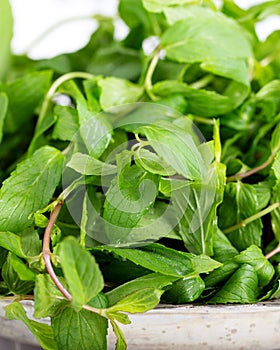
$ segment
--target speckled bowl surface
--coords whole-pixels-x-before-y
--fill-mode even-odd
[[[280,349],[280,301],[274,301],[248,305],[228,305],[224,306],[186,305],[178,306],[162,305],[144,314],[129,315],[133,324],[122,326],[128,345],[128,350],[165,350],[176,349],[211,350],[233,350],[238,349],[251,350],[273,350]],[[5,307],[9,302],[0,301],[0,337],[15,339],[21,343],[37,344],[36,339],[20,321],[10,321],[5,318]],[[108,350],[114,350],[115,338],[110,328],[108,338]],[[33,315],[33,305],[30,300],[23,303],[29,317]],[[44,322],[49,323],[48,318]]]

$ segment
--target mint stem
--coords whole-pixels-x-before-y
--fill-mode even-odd
[[[54,226],[60,213],[63,202],[62,201],[58,201],[51,214],[49,220],[47,227],[46,227],[43,239],[43,247],[42,252],[45,264],[46,269],[50,277],[58,289],[64,296],[68,300],[71,302],[73,300],[72,296],[66,289],[59,280],[53,268],[51,260],[50,241],[51,233]],[[104,309],[99,309],[86,304],[83,304],[82,308],[89,311],[94,312],[106,318],[106,313]]]
[[[50,240],[51,233],[54,225],[59,215],[62,205],[62,201],[59,201],[54,208],[50,216],[50,218],[47,226],[45,230],[43,241],[43,256],[45,263],[46,269],[56,286],[65,297],[70,301],[72,300],[72,296],[71,295],[65,288],[59,280],[53,268],[51,261]]]
[[[280,253],[280,244],[270,252],[267,254],[265,256],[266,259],[270,259],[270,258],[278,253]]]
[[[145,90],[148,95],[151,99],[151,100],[156,101],[157,98],[156,97],[152,92],[152,77],[158,62],[159,61],[160,47],[157,47],[155,50],[154,55],[147,70],[147,71],[144,83]]]
[[[276,208],[280,207],[280,202],[276,202],[263,210],[243,220],[237,224],[227,228],[222,231],[226,234],[234,231],[240,228],[244,227],[250,223],[258,219],[276,209]]]
[[[258,166],[248,171],[241,173],[236,174],[227,178],[227,182],[231,182],[236,180],[245,178],[250,176],[264,169],[272,163],[275,157],[275,155],[273,152],[268,159],[265,162]]]

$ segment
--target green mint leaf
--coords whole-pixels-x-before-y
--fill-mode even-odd
[[[148,211],[153,205],[157,195],[158,180],[158,176],[146,172],[134,165],[130,166],[130,156],[129,154],[128,164],[124,156],[122,160],[118,156],[117,165],[120,169],[118,179],[113,179],[109,188],[106,194],[106,199],[104,205],[104,211],[103,216],[106,221],[105,224],[105,228],[109,243],[118,244],[134,243],[137,238],[134,233],[134,229],[140,220]],[[122,151],[121,155],[125,155]]]
[[[183,278],[179,280],[174,282],[171,287],[167,289],[163,296],[163,300],[166,302],[176,304],[182,304],[192,302],[197,299],[198,299],[201,294],[205,289],[205,285],[201,277],[197,276],[189,278]]]
[[[20,279],[24,281],[35,281],[36,274],[33,270],[29,269],[23,261],[18,257],[14,254],[11,254],[10,257],[10,261],[11,265],[16,273],[17,273]]]
[[[132,42],[134,31],[137,31],[139,36],[134,43],[133,47],[137,47],[137,44],[146,37],[150,35],[154,34],[153,22],[150,15],[143,6],[142,1],[140,0],[120,0],[118,10],[119,14],[123,20],[131,29],[130,35],[126,40],[126,42],[129,38]],[[138,29],[143,27],[143,33]]]
[[[216,304],[221,303],[221,304],[234,303],[244,304],[247,303],[254,303],[257,301],[258,293],[258,279],[257,274],[255,270],[252,266],[247,264],[243,264],[230,278],[222,288],[210,299],[210,303]]]
[[[170,284],[178,279],[178,277],[169,276],[163,275],[159,273],[150,273],[150,274],[143,276],[127,282],[121,285],[106,293],[108,300],[109,305],[111,306],[135,291],[142,289],[150,288],[161,289],[166,286]]]
[[[223,265],[221,263],[213,259],[206,255],[200,254],[202,255],[194,255],[193,253],[192,257],[192,261],[194,265],[195,271],[198,274],[204,273],[208,273],[218,268]]]
[[[42,243],[39,236],[38,232],[32,227],[25,230],[20,233],[22,250],[26,255],[26,260],[29,261],[29,257],[39,256],[41,254],[42,248]],[[14,253],[17,255],[19,254]]]
[[[185,186],[173,192],[172,197],[174,201],[174,205],[178,216],[180,229],[179,233],[183,240],[185,245],[190,252],[197,254],[213,255],[213,236],[217,230],[217,206],[221,203],[224,189],[225,177],[225,168],[223,164],[219,163],[215,163],[209,168],[207,181],[201,183],[197,182],[191,182]]]
[[[19,257],[24,258],[26,258],[26,255],[22,248],[22,244],[21,237],[18,235],[14,234],[10,232],[0,232],[0,246],[8,250],[13,253]]]
[[[278,207],[271,212],[271,218],[272,228],[275,236],[278,242],[280,242],[280,208]],[[280,180],[277,180],[276,184],[275,185],[272,190],[272,203],[275,203],[280,202]]]
[[[166,8],[170,6],[183,5],[181,6],[188,4],[192,4],[196,2],[199,3],[199,1],[197,0],[167,0],[163,2],[159,0],[142,0],[144,7],[150,12],[161,12]]]
[[[11,49],[11,42],[13,34],[13,20],[12,11],[9,0],[1,0],[0,3],[0,34],[1,32],[0,39],[0,76],[1,81],[7,74],[10,65]]]
[[[199,152],[196,145],[196,135],[184,132],[180,127],[170,123],[159,122],[155,125],[148,125],[141,128],[140,132],[145,134],[149,142],[158,155],[164,159],[169,165],[177,171],[177,173],[191,180],[198,180],[203,178],[206,173],[205,165]]]
[[[67,106],[55,106],[54,111],[55,117],[56,115],[57,120],[55,124],[52,136],[55,139],[59,139],[63,141],[72,141],[79,128],[79,122],[78,117],[77,110]],[[67,128],[65,127],[67,124]]]
[[[192,254],[184,253],[168,247],[155,243],[135,249],[125,248],[116,248],[108,246],[103,246],[94,248],[98,250],[103,250],[111,252],[122,258],[127,259],[152,271],[162,273],[160,274],[167,275],[177,277],[183,277],[188,275],[194,272],[194,265],[192,261]]]
[[[235,183],[228,183],[225,188],[224,200],[219,208],[219,227],[222,229],[227,228],[239,223],[243,220],[257,213],[258,200],[255,188],[251,185],[239,182]],[[240,251],[245,249],[252,245],[261,246],[262,224],[261,219],[257,219],[247,225],[227,234],[227,236],[235,247]],[[226,215],[231,211],[232,215]]]
[[[39,106],[51,84],[52,72],[50,71],[32,71],[34,72],[27,73],[22,77],[6,85],[4,90],[7,94],[9,99],[9,105],[8,114],[5,121],[5,128],[10,132],[14,132],[18,130],[26,123],[32,122],[31,121],[34,116],[35,109]]]
[[[219,229],[215,232],[213,240],[214,258],[215,259],[221,262],[225,262],[235,256],[238,255],[238,250],[234,247],[224,233]]]
[[[21,263],[20,267],[17,260],[16,262],[16,258],[12,258],[13,254],[9,253],[5,262],[2,268],[2,277],[6,285],[9,290],[9,292],[18,295],[24,295],[30,293],[34,287],[34,283],[32,279],[34,279],[34,275],[30,276],[31,273],[24,271]],[[16,267],[19,272],[18,274],[13,266],[13,262],[15,262]],[[21,279],[19,274],[25,279]]]
[[[256,191],[256,195],[258,200],[257,204],[257,211],[264,209],[269,203],[271,196],[272,184],[268,181],[263,181],[253,185]],[[277,164],[276,166],[277,161],[276,158],[274,163],[275,165],[275,169],[274,166],[273,164],[272,167],[276,175],[277,170],[276,169],[277,167],[279,170],[279,179],[280,177],[280,162],[279,163],[279,169],[278,166]],[[280,160],[280,158],[279,157],[279,162]],[[279,154],[280,156],[280,151]]]
[[[49,275],[45,274],[40,274],[36,276],[36,279],[34,293],[34,317],[39,318],[49,317],[53,317],[57,315],[61,308],[65,307],[66,303],[68,303],[62,294],[57,288],[54,283],[51,279]]]
[[[14,302],[6,307],[6,317],[10,320],[19,320],[23,322],[38,340],[43,349],[48,350],[58,350],[59,348],[55,342],[52,327],[46,324],[37,322],[28,318],[24,309],[22,305],[18,302]]]
[[[165,162],[163,158],[159,156],[155,153],[143,148],[139,148],[135,154],[135,155],[134,159],[137,165],[147,171],[153,174],[158,174],[164,176],[171,176],[175,174],[176,172],[170,165]]]
[[[142,87],[130,82],[130,81],[113,77],[110,77],[99,80],[98,84],[101,89],[100,103],[102,108],[106,111],[112,107],[119,106],[124,104],[131,103],[138,101],[143,92]]]
[[[106,149],[110,143],[112,136],[112,128],[111,126],[103,114],[95,114],[87,109],[82,103],[78,103],[78,109],[81,127],[79,130],[80,135],[83,141],[90,156],[95,158],[99,158],[103,153]]]
[[[3,135],[3,131],[4,121],[7,113],[8,107],[8,98],[6,94],[4,93],[0,93],[0,144],[2,141]]]
[[[194,6],[184,8],[180,7],[170,8],[164,11],[168,21],[171,25],[161,37],[161,44],[166,53],[168,58],[179,62],[190,63],[199,62],[204,70],[235,80],[245,85],[249,85],[249,74],[246,60],[252,56],[252,50],[249,42],[242,29],[236,22],[222,14],[204,7]]]
[[[252,266],[255,270],[258,276],[258,282],[260,286],[266,286],[271,280],[275,273],[273,265],[267,260],[263,254],[261,249],[259,247],[255,246],[251,246],[233,258],[233,261],[238,263],[241,264],[248,264]]]
[[[89,71],[94,74],[100,74],[104,76],[112,76],[124,79],[137,80],[142,72],[142,65],[141,55],[138,51],[119,45],[113,45],[109,47],[100,48],[93,58],[91,54],[91,60],[88,66]],[[112,66],[112,62],[118,63],[113,65]]]
[[[127,312],[132,314],[135,313],[143,313],[155,307],[160,301],[161,296],[163,291],[158,289],[152,288],[146,288],[135,291],[130,294],[126,296],[108,309],[107,314],[118,312]]]
[[[230,278],[230,277],[239,267],[239,265],[231,260],[230,258],[229,260],[224,262],[222,266],[215,270],[205,277],[204,281],[207,288],[216,286],[218,285],[219,287]]]
[[[153,85],[152,92],[157,95],[164,97],[171,96],[169,95],[179,94],[183,95],[187,102],[186,111],[190,113],[195,114],[206,117],[211,117],[222,114],[230,112],[234,107],[232,100],[228,97],[220,94],[214,91],[210,91],[202,89],[198,89],[187,85],[187,84],[173,80],[164,80],[157,83]]]
[[[70,160],[67,164],[67,166],[73,169],[79,173],[85,175],[90,175],[103,176],[115,174],[117,170],[116,166],[108,163],[103,162],[97,159],[86,154],[80,153],[78,152],[73,154],[72,158]]]
[[[64,160],[64,156],[57,149],[47,146],[45,146],[36,151],[31,157],[18,164],[16,170],[12,172],[11,176],[5,180],[0,191],[0,231],[6,231],[19,232],[32,225],[32,220],[28,218],[30,214],[47,205],[52,197],[61,176]]]
[[[273,171],[275,176],[277,179],[278,181],[280,178],[280,151],[278,151],[275,156],[274,161],[275,162],[273,162],[271,167]]]
[[[133,235],[135,242],[146,242],[149,240],[156,241],[161,238],[164,237],[179,239],[179,236],[176,230],[177,223],[176,218],[176,213],[173,207],[161,201],[157,201],[148,211],[139,221],[136,226],[133,230]]]
[[[129,319],[128,315],[118,311],[114,312],[113,311],[109,311],[107,314],[107,316],[110,320],[114,320],[122,324],[126,325],[131,323],[130,319]]]
[[[126,350],[127,348],[125,338],[121,329],[117,324],[118,323],[114,322],[111,318],[110,322],[112,326],[114,332],[117,338],[116,347],[115,345],[115,350]]]
[[[103,350],[107,350],[107,339],[106,341],[108,321],[104,317],[89,311],[83,309],[78,312],[69,307],[67,307],[61,311],[58,316],[52,318],[51,322],[57,344],[59,349],[72,350],[86,350],[90,349]]]
[[[71,237],[68,237],[60,243],[58,253],[60,261],[69,290],[73,298],[72,302],[74,307],[78,310],[81,309],[82,305],[86,304],[102,290],[104,285],[102,275],[96,262],[93,256],[79,245],[75,238]]]
[[[273,154],[279,153],[280,149],[280,125],[278,124],[272,134],[271,141],[271,149]],[[280,80],[278,83],[279,87],[277,91],[278,92],[277,95],[277,97],[280,92]]]

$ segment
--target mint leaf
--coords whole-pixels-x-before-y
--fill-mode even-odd
[[[278,241],[280,242],[280,208],[278,207],[271,212],[271,218],[272,228],[275,236]],[[280,180],[277,180],[277,181],[272,191],[273,192],[272,197],[272,201],[273,203],[280,202]]]
[[[130,103],[136,102],[143,93],[143,89],[139,86],[130,82],[130,81],[113,77],[108,77],[98,81],[98,84],[101,89],[100,103],[103,110],[107,110],[113,107],[125,104]]]
[[[103,289],[103,278],[98,266],[93,256],[79,245],[75,238],[71,237],[68,237],[60,243],[58,253],[60,261],[69,290],[73,298],[72,303],[76,310],[81,309],[82,305],[86,304]]]
[[[19,232],[32,225],[32,220],[28,218],[30,214],[47,205],[53,194],[59,181],[61,176],[64,158],[60,151],[48,146],[41,148],[37,151],[29,158],[20,163],[10,177],[4,181],[3,185],[0,191],[0,231],[8,231]]]
[[[34,285],[33,278],[34,280],[34,275],[31,271],[27,270],[29,268],[24,269],[23,265],[17,262],[19,258],[15,257],[13,258],[13,253],[9,253],[5,262],[2,268],[2,277],[10,293],[17,295],[24,295],[30,293],[33,289]],[[12,266],[15,265],[16,269]],[[15,270],[18,269],[19,273]]]
[[[178,277],[169,276],[163,275],[159,273],[150,273],[150,274],[143,276],[127,282],[121,285],[106,293],[108,300],[109,305],[111,306],[115,304],[130,294],[141,289],[151,288],[160,289],[170,284],[178,279]]]
[[[280,177],[280,151],[278,151],[275,156],[274,161],[271,167],[274,173],[275,176],[279,181]]]
[[[194,0],[167,0],[163,2],[159,0],[142,0],[144,7],[150,12],[160,12],[166,8],[166,7],[171,6],[181,5],[192,4],[195,2],[199,3],[198,2],[200,1]]]
[[[140,132],[145,134],[149,142],[158,155],[164,159],[169,165],[177,171],[177,173],[189,179],[194,180],[202,179],[205,175],[205,166],[196,145],[195,135],[190,133],[183,132],[179,127],[170,123],[159,122],[155,125],[148,125],[141,128]]]
[[[10,251],[19,257],[24,258],[26,258],[26,255],[22,248],[22,246],[21,237],[17,235],[10,232],[0,232],[0,246]]]
[[[83,105],[83,103],[78,103],[78,110],[81,127],[79,130],[80,135],[83,141],[90,156],[92,156],[95,158],[99,158],[107,148],[111,140],[112,136],[112,128],[111,126],[103,114],[95,114],[88,109],[88,107]]]
[[[137,240],[134,234],[134,228],[140,220],[148,211],[153,205],[157,195],[158,180],[157,176],[146,172],[134,165],[130,166],[130,164],[119,164],[122,162],[118,160],[118,165],[120,168],[123,166],[119,173],[118,179],[113,179],[109,188],[106,194],[106,199],[104,205],[104,211],[103,216],[105,220],[105,225],[106,235],[110,244],[118,244],[135,243]]]
[[[0,34],[1,32],[0,39],[0,76],[1,81],[7,74],[9,68],[11,52],[10,47],[13,34],[13,18],[10,3],[8,0],[1,0],[0,3]]]
[[[214,260],[208,256],[206,255],[200,254],[202,255],[194,255],[193,253],[192,257],[192,261],[194,265],[195,271],[198,274],[204,273],[208,273],[218,268],[223,265],[219,262]]]
[[[257,213],[258,200],[256,190],[253,186],[245,183],[238,182],[236,183],[228,183],[225,188],[224,200],[219,208],[219,226],[222,230],[239,223],[243,220]],[[227,234],[227,236],[233,245],[240,251],[245,249],[252,245],[261,246],[262,224],[261,219],[257,219],[247,225]],[[227,215],[230,211],[233,215]]]
[[[38,318],[49,317],[53,317],[57,315],[61,309],[65,307],[68,302],[57,288],[54,283],[51,279],[49,275],[45,274],[40,274],[36,276],[36,280],[34,292],[34,317]]]
[[[156,243],[138,248],[133,249],[127,248],[116,248],[108,246],[103,246],[94,248],[98,250],[103,250],[111,252],[119,257],[127,259],[152,271],[162,273],[160,274],[167,275],[177,277],[183,277],[188,275],[194,272],[194,265],[192,261],[192,254],[185,253],[175,250]]]
[[[0,93],[0,144],[2,141],[3,135],[3,131],[4,121],[7,113],[8,107],[8,98],[6,94],[4,93]]]
[[[215,232],[213,240],[214,258],[215,259],[221,262],[225,262],[231,258],[237,255],[238,255],[238,251],[231,243],[224,233],[219,229]]]
[[[5,123],[6,129],[10,132],[14,132],[20,129],[26,123],[31,122],[33,116],[34,118],[35,109],[38,107],[51,84],[52,72],[50,71],[32,71],[34,72],[25,73],[24,76],[6,85],[4,89],[9,99],[9,108]]]
[[[152,92],[157,95],[162,96],[169,96],[175,94],[179,94],[183,95],[187,102],[187,112],[198,115],[208,117],[214,117],[218,115],[230,112],[234,107],[233,101],[229,97],[219,94],[216,92],[202,89],[198,89],[190,86],[184,83],[173,80],[164,80],[157,83],[153,85]]]
[[[164,161],[164,158],[160,157],[155,153],[143,148],[139,148],[135,154],[135,155],[134,159],[137,165],[147,171],[154,174],[159,174],[165,176],[171,176],[175,174],[176,172],[171,166]]]
[[[18,302],[14,302],[6,307],[6,317],[10,320],[19,320],[23,322],[38,340],[43,349],[48,350],[55,350],[59,349],[54,339],[53,329],[47,324],[37,322],[33,320],[28,319],[25,311],[22,305]]]
[[[166,30],[161,38],[161,43],[166,52],[168,58],[179,62],[190,63],[200,62],[202,68],[215,74],[223,76],[237,81],[245,85],[249,85],[249,78],[246,60],[252,56],[252,49],[242,29],[236,22],[222,14],[216,12],[204,7],[194,6],[184,8],[180,7],[167,9],[164,12],[171,26]]]
[[[112,311],[112,313],[121,312],[127,312],[132,314],[137,313],[142,313],[147,311],[155,307],[159,303],[161,295],[162,295],[163,291],[153,288],[144,288],[133,292],[120,300],[106,311],[109,316]]]
[[[70,141],[73,139],[79,128],[78,114],[76,110],[70,107],[66,106],[55,106],[54,111],[54,113],[57,118],[57,120],[55,124],[52,136],[55,139],[59,139],[65,141]],[[65,128],[65,125],[67,125],[67,128]]]
[[[121,329],[118,325],[116,325],[118,324],[111,319],[110,318],[110,322],[112,326],[114,332],[117,338],[117,342],[116,345],[115,350],[126,350],[127,348],[125,338]]]
[[[103,176],[115,174],[117,170],[116,166],[111,164],[100,161],[100,160],[90,156],[89,155],[77,152],[73,154],[72,158],[70,160],[66,165],[81,174],[86,175],[90,175]]]
[[[275,154],[279,152],[280,150],[280,125],[278,124],[274,130],[272,134],[271,141],[271,148],[272,154]],[[280,90],[280,81],[277,81],[277,94],[274,95],[276,95],[275,98],[276,99],[278,100],[278,98]],[[272,96],[269,97],[272,98]],[[276,84],[276,81],[275,82]]]
[[[24,281],[34,281],[35,279],[36,274],[33,270],[29,269],[21,259],[14,254],[11,254],[10,257],[10,261],[11,265],[16,273],[17,273],[20,279]]]
[[[106,341],[108,321],[104,317],[89,311],[83,309],[78,312],[68,306],[60,312],[58,316],[52,318],[51,322],[57,344],[59,349],[72,350],[87,350],[91,348],[98,350],[107,350],[107,341]]]
[[[201,294],[204,290],[205,286],[204,282],[201,277],[197,276],[189,278],[183,278],[179,280],[174,282],[171,287],[167,289],[163,296],[163,301],[178,304],[182,304],[192,302],[197,299],[198,299]]]
[[[258,279],[257,274],[255,270],[252,266],[247,264],[243,264],[230,278],[222,288],[210,299],[210,303],[216,304],[221,303],[221,304],[234,303],[244,304],[245,303],[254,303],[257,301],[258,293]]]
[[[221,203],[224,189],[225,175],[225,168],[223,164],[215,163],[208,169],[208,178],[203,182],[191,182],[177,190],[173,191],[172,196],[178,217],[180,230],[179,233],[182,238],[187,249],[191,252],[197,254],[213,255],[213,237],[217,229],[217,206]]]
[[[260,286],[266,286],[271,280],[275,272],[274,269],[273,265],[267,260],[263,254],[261,249],[259,247],[255,246],[251,246],[233,258],[233,261],[238,263],[241,264],[248,264],[252,266],[255,270],[258,276],[258,282]]]
[[[207,288],[217,286],[221,287],[223,283],[225,283],[231,276],[240,266],[236,263],[230,259],[229,260],[224,262],[222,266],[213,271],[203,279]]]

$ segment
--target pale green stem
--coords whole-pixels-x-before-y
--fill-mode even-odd
[[[280,202],[276,202],[263,210],[243,220],[237,224],[227,228],[222,231],[226,234],[227,234],[236,230],[244,227],[250,223],[266,215],[274,210],[279,207],[280,207]]]
[[[152,77],[153,75],[158,62],[159,61],[160,47],[157,47],[154,53],[154,55],[151,61],[147,71],[144,83],[144,87],[146,92],[151,99],[152,100],[154,101],[158,99],[156,97],[152,92]]]
[[[95,76],[89,73],[83,72],[76,71],[78,72],[71,72],[61,76],[56,80],[53,83],[49,89],[44,99],[40,112],[37,125],[40,125],[44,118],[47,112],[49,105],[50,104],[53,97],[59,87],[64,83],[69,80],[76,79],[74,78],[87,79],[91,79]]]
[[[266,66],[268,65],[277,58],[279,57],[280,51],[280,50],[277,50],[275,51],[271,54],[260,61],[260,63],[262,66]]]
[[[69,186],[64,189],[63,192],[59,195],[58,199],[64,201],[68,197],[71,192],[81,185],[85,184],[85,181],[84,176],[82,176],[72,182]]]
[[[213,81],[214,77],[215,76],[208,74],[210,75],[206,75],[199,80],[198,80],[188,86],[196,89],[200,89],[205,87],[210,83]]]
[[[191,116],[191,117],[193,121],[197,122],[198,123],[209,125],[215,125],[215,121],[212,119],[198,116],[194,115]]]

